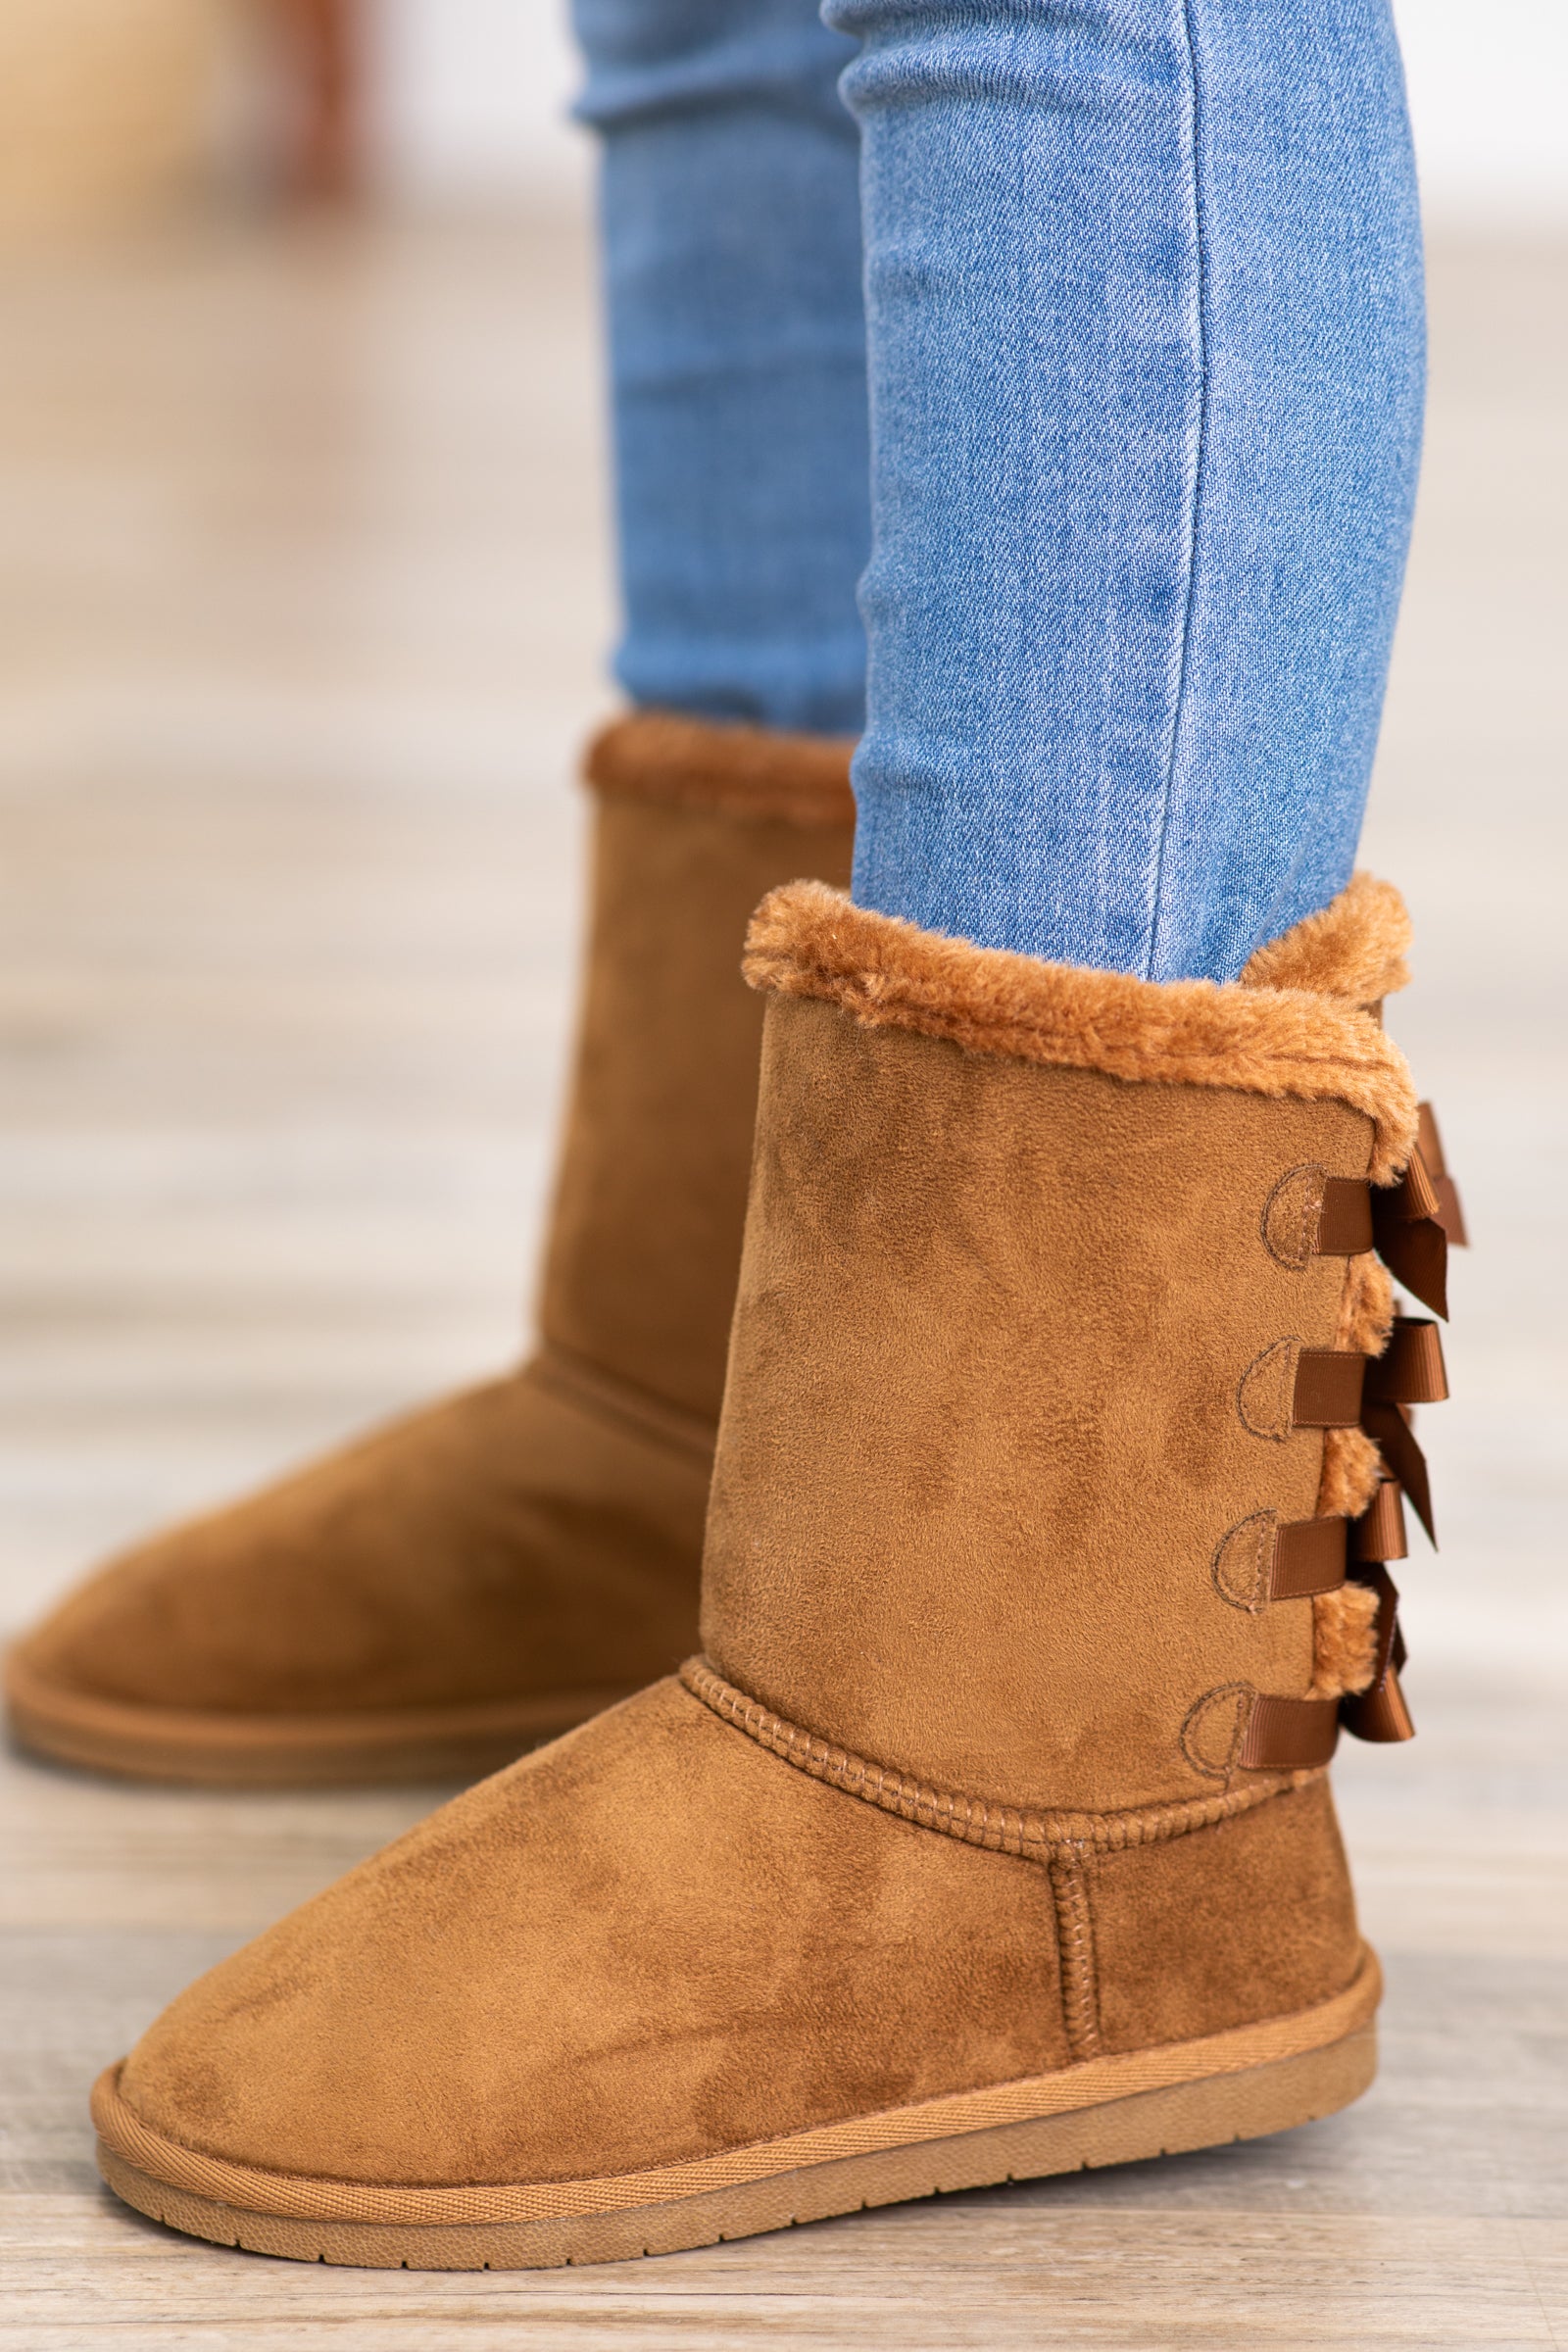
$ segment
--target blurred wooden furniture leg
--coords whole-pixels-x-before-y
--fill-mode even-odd
[[[286,194],[308,200],[339,201],[356,194],[360,179],[361,24],[358,0],[271,0],[286,43],[292,88],[290,134],[281,176]]]

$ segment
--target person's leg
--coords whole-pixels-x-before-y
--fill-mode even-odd
[[[1423,369],[1419,233],[1400,71],[1387,0],[1004,0],[962,9],[915,0],[827,0],[828,21],[864,43],[843,85],[863,135],[875,548],[861,598],[869,638],[868,725],[857,761],[858,901],[977,942],[1152,978],[1235,977],[1253,948],[1327,902],[1350,872],[1375,738],[1416,473]]]
[[[132,2205],[193,2234],[315,2260],[450,2268],[576,2263],[696,2245],[901,2198],[1268,2134],[1346,2105],[1372,2078],[1378,1967],[1360,1939],[1324,1770],[1343,1724],[1380,1740],[1408,1736],[1387,1566],[1403,1543],[1372,1432],[1418,1464],[1404,1407],[1445,1392],[1433,1327],[1394,1323],[1372,1235],[1432,1223],[1410,1072],[1368,1005],[1404,979],[1397,894],[1367,878],[1275,941],[1236,988],[1144,974],[1236,968],[1251,940],[1326,895],[1353,832],[1401,542],[1414,411],[1410,279],[1381,289],[1366,224],[1381,156],[1347,20],[1285,21],[1299,49],[1236,97],[1252,18],[1226,18],[1221,141],[1194,115],[1188,27],[1045,3],[946,15],[883,7],[857,94],[870,123],[879,550],[868,599],[875,658],[861,906],[811,880],[770,892],[751,923],[746,973],[767,1002],[747,1225],[707,1524],[700,1658],[476,1789],[191,1987],[94,2094],[104,2177]],[[1335,270],[1320,191],[1340,182],[1348,223]],[[1276,273],[1301,271],[1322,350]],[[1213,205],[1229,218],[1223,264],[1205,260]],[[627,893],[659,901],[661,877],[628,861]],[[1133,972],[1040,963],[1011,945]],[[597,1244],[580,1263],[619,1288]]]
[[[864,646],[855,593],[869,542],[863,315],[856,129],[836,90],[852,45],[820,24],[813,0],[575,0],[574,20],[590,72],[579,111],[603,141],[602,226],[608,300],[624,630],[614,668],[634,703],[808,732],[854,734],[863,715]]]

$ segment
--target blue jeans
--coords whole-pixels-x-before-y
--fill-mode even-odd
[[[867,638],[866,727],[857,760],[857,899],[931,928],[1061,960],[1163,978],[1235,976],[1253,947],[1325,903],[1349,875],[1374,748],[1419,450],[1423,351],[1419,229],[1401,82],[1387,0],[827,0],[860,141],[872,551],[859,595]],[[806,168],[806,154],[839,153],[824,111],[831,34],[815,28],[806,0],[578,0],[590,67],[587,113],[605,128],[606,214],[629,627],[620,671],[638,699],[782,724],[828,704],[824,513],[840,556],[863,525],[850,368],[818,399],[811,368],[861,330],[848,268],[816,269],[809,318],[779,305],[805,297],[808,256],[844,259],[855,238],[844,175]],[[768,700],[693,656],[734,642],[737,610],[799,615],[789,696]],[[755,513],[763,483],[801,525],[742,548],[715,528],[710,554],[670,528],[682,514]],[[766,288],[773,362],[764,387],[735,397],[759,337],[739,280]],[[679,323],[708,368],[653,366]],[[627,304],[628,252],[660,303]]]
[[[809,732],[858,734],[864,719],[865,644],[855,594],[871,538],[857,130],[836,90],[854,44],[822,27],[812,0],[574,0],[575,26],[590,69],[578,113],[602,134],[601,220],[608,302],[624,629],[615,673],[633,702]]]

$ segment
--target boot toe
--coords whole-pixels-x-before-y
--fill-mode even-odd
[[[144,2035],[119,2076],[119,2105],[140,2128],[182,2149],[273,2176],[401,2186],[554,2181],[637,2172],[983,2082],[1006,2081],[1065,2062],[1047,1874],[925,1832],[821,1786],[718,1720],[677,1683],[663,1683],[471,1790],[190,1987]]]

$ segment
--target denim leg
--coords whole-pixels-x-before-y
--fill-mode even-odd
[[[635,702],[803,730],[858,733],[863,717],[864,642],[855,593],[869,544],[867,432],[857,133],[836,87],[852,44],[820,24],[814,0],[574,0],[574,21],[589,72],[579,113],[602,137],[602,229],[607,282],[624,629],[614,668]]]
[[[1406,546],[1419,445],[1424,345],[1419,228],[1399,62],[1387,0],[827,0],[827,22],[863,43],[842,85],[862,132],[872,442],[873,554],[861,594],[869,645],[868,728],[857,760],[858,901],[978,942],[1153,977],[1235,977],[1253,947],[1323,905],[1349,876],[1368,780]]]

